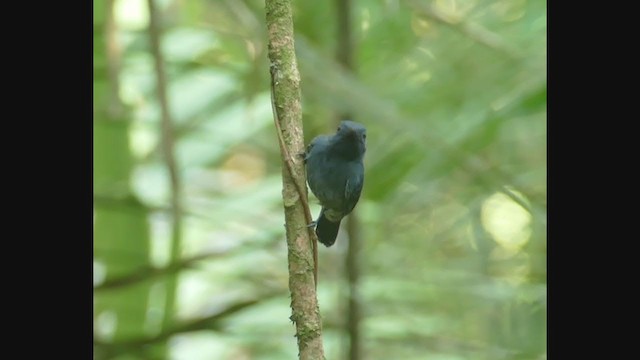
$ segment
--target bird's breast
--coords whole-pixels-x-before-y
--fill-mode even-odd
[[[325,156],[317,156],[309,159],[307,163],[307,177],[310,188],[314,195],[319,199],[323,206],[337,209],[344,207],[345,197],[345,187],[349,179],[360,177],[363,170],[362,162],[336,160]]]

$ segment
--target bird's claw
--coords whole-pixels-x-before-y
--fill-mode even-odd
[[[302,152],[297,154],[299,158],[301,158],[306,165],[307,158],[308,160],[307,156],[307,152]]]

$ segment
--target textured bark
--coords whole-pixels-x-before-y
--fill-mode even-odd
[[[308,360],[324,359],[324,353],[321,332],[322,328],[314,278],[314,240],[307,226],[308,207],[304,167],[302,158],[296,155],[304,152],[304,145],[300,93],[300,79],[295,54],[292,12],[290,0],[265,0],[268,37],[268,51],[272,84],[272,91],[275,121],[281,148],[283,163],[283,196],[288,252],[289,286],[291,293],[292,320],[295,324],[300,359]]]

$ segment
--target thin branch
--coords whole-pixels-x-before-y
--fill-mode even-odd
[[[299,181],[299,177],[294,176],[293,164],[291,156],[283,139],[282,130],[280,127],[280,121],[276,109],[277,108],[275,103],[274,96],[275,91],[273,81],[271,83],[271,97],[273,116],[280,148],[282,153],[284,154],[284,161],[290,176],[294,180],[295,186],[301,201],[302,201],[305,212],[305,217],[307,224],[311,224],[313,220],[308,202],[308,199],[306,191],[306,186],[301,185]],[[318,252],[317,248],[318,240],[316,235],[312,227],[308,227],[313,249],[314,271],[314,280],[316,289],[317,289],[318,279]]]
[[[362,241],[357,209],[349,215],[346,229],[348,236],[347,250],[345,260],[345,273],[348,285],[346,319],[345,330],[348,335],[348,360],[358,360],[362,358],[362,345],[360,328],[361,316],[361,305],[358,291],[360,280],[359,250]],[[355,78],[356,74],[354,66],[354,52],[355,42],[353,37],[352,12],[352,0],[335,0],[336,9],[337,27],[336,35],[337,39],[336,61],[343,66],[344,70],[351,73]],[[347,119],[355,120],[352,113],[344,112],[337,115],[337,122]]]
[[[337,27],[336,35],[338,43],[336,50],[336,61],[340,64],[348,71],[353,72],[353,48],[354,44],[352,28],[351,13],[351,9],[352,5],[350,0],[336,0],[336,11]]]
[[[160,105],[161,113],[162,148],[170,180],[171,194],[172,222],[172,230],[170,258],[170,262],[176,262],[179,256],[179,252],[181,247],[182,221],[181,194],[181,187],[174,147],[174,134],[167,93],[167,84],[164,66],[164,60],[160,45],[161,31],[161,26],[158,11],[154,0],[148,0],[149,16],[149,34],[151,42],[151,48],[155,65],[155,72],[157,83],[157,94]],[[163,327],[167,327],[172,320],[175,297],[176,280],[174,279],[168,279],[166,284],[167,294],[163,322]]]
[[[115,289],[121,287],[132,285],[155,278],[174,274],[181,271],[194,268],[195,263],[205,260],[210,260],[215,258],[232,256],[237,253],[245,253],[253,250],[257,248],[264,250],[265,246],[270,247],[277,244],[279,240],[276,236],[266,244],[259,242],[252,242],[246,245],[239,246],[227,251],[219,251],[203,253],[187,258],[178,260],[165,266],[159,267],[148,266],[142,267],[128,274],[105,280],[105,281],[93,287],[95,292]]]
[[[265,4],[268,39],[268,55],[270,62],[270,67],[274,117],[283,163],[283,198],[288,254],[289,276],[289,287],[291,294],[292,320],[296,326],[296,333],[300,360],[319,360],[324,359],[321,331],[322,328],[316,294],[315,267],[317,263],[314,259],[314,238],[308,226],[310,217],[306,191],[304,165],[300,156],[290,156],[304,153],[304,144],[302,124],[300,81],[294,46],[294,38],[291,0],[266,0]]]
[[[107,342],[94,338],[94,345],[109,347],[137,347],[151,344],[166,340],[172,336],[183,333],[204,330],[212,330],[216,329],[219,321],[244,309],[259,303],[265,300],[280,294],[281,293],[276,292],[253,299],[242,301],[235,304],[219,312],[209,316],[176,325],[170,328],[165,329],[155,336],[134,338],[126,340],[114,342]]]
[[[346,330],[349,335],[349,354],[348,359],[353,360],[358,360],[362,358],[362,338],[360,328],[362,313],[359,289],[360,283],[360,250],[362,242],[359,217],[353,212],[349,217],[347,224],[347,232],[349,236],[348,246],[345,263],[348,286],[346,324]]]
[[[224,251],[222,252],[214,252],[201,254],[174,262],[162,267],[145,266],[138,269],[131,273],[106,280],[98,285],[94,286],[94,291],[97,292],[133,285],[151,279],[176,273],[188,268],[192,268],[194,264],[200,261],[225,255],[229,252]]]

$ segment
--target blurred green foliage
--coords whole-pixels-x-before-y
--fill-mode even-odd
[[[362,327],[365,359],[546,359],[546,2],[538,0],[353,0],[355,74],[345,72],[334,60],[337,38],[334,1],[298,1],[294,1],[296,48],[302,81],[305,140],[334,130],[334,113],[347,112],[368,127],[365,188],[357,210],[362,223],[361,284]],[[171,236],[169,202],[171,190],[160,142],[160,116],[148,31],[148,11],[144,0],[115,0],[116,37],[120,48],[119,97],[125,106],[123,126],[103,125],[111,121],[104,33],[105,2],[94,0],[94,96],[95,250],[94,254],[96,358],[160,358],[183,359],[294,359],[297,351],[290,314],[281,193],[281,162],[271,112],[263,1],[253,0],[158,0],[164,28],[162,43],[169,83],[169,104],[176,131],[176,151],[184,203],[182,265],[172,270],[178,274],[175,316],[169,327],[161,325],[166,293],[161,272],[125,286],[100,289],[101,284],[127,274],[149,274],[168,265]],[[343,262],[347,239],[342,232],[335,247],[320,249],[319,297],[327,359],[344,359],[348,338],[344,330],[346,285]],[[316,215],[320,208],[314,200],[312,211]]]

